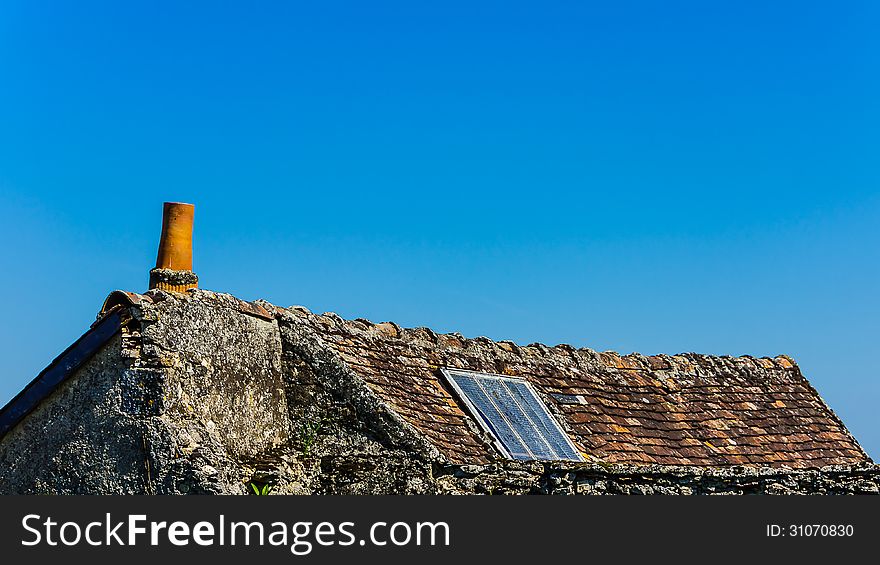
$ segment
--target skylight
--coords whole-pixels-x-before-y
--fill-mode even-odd
[[[582,460],[577,449],[549,412],[530,384],[522,379],[450,368],[443,368],[442,373],[481,426],[495,438],[499,448],[507,458],[522,460]]]

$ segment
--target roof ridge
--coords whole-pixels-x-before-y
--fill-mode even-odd
[[[564,342],[553,345],[537,342],[531,342],[527,344],[517,343],[509,339],[494,339],[484,335],[469,337],[457,331],[439,332],[428,326],[420,326],[404,327],[390,320],[376,322],[364,317],[346,318],[332,311],[318,314],[303,306],[296,305],[288,307],[306,315],[332,319],[336,323],[352,325],[362,331],[377,331],[387,337],[403,339],[410,338],[422,338],[434,342],[443,337],[450,337],[463,342],[463,346],[470,342],[488,343],[518,352],[527,348],[568,351],[573,354],[579,352],[595,357],[610,356],[612,361],[621,358],[621,369],[636,369],[627,365],[625,361],[635,359],[646,368],[657,370],[657,364],[663,362],[671,366],[676,358],[684,358],[690,362],[712,360],[728,360],[736,362],[751,361],[759,361],[757,368],[789,370],[798,369],[796,361],[788,354],[779,354],[772,356],[756,356],[749,354],[736,355],[726,354],[712,354],[689,351],[674,353],[662,353],[646,354],[636,351],[625,353],[613,350],[600,350],[584,346],[577,346]]]

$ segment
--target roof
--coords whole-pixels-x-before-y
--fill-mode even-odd
[[[525,378],[534,385],[563,424],[586,459],[614,463],[713,466],[744,465],[802,468],[861,463],[871,460],[789,357],[762,358],[716,356],[693,354],[643,356],[639,354],[622,355],[563,345],[548,347],[538,343],[525,346],[481,337],[470,340],[458,334],[438,334],[426,328],[404,329],[390,322],[375,324],[363,319],[347,321],[334,314],[315,315],[302,308],[291,308],[298,318],[313,329],[369,387],[449,458],[456,463],[484,463],[499,457],[443,380],[440,367],[451,367]]]
[[[185,296],[279,324],[292,324],[315,339],[374,394],[450,461],[457,464],[486,464],[502,457],[445,381],[441,368],[455,368],[524,378],[532,384],[586,460],[615,464],[681,465],[715,467],[739,465],[802,468],[871,463],[870,458],[801,373],[795,362],[787,356],[768,358],[713,356],[691,353],[675,355],[624,355],[562,345],[550,347],[537,343],[525,346],[481,337],[469,339],[457,333],[439,334],[425,328],[404,329],[390,322],[375,324],[365,319],[345,320],[333,313],[315,314],[302,307],[279,308],[265,302],[246,302],[227,295],[198,290]],[[0,436],[17,423],[119,328],[129,309],[144,308],[178,295],[153,290],[145,295],[116,291],[109,296],[95,325],[0,412]]]

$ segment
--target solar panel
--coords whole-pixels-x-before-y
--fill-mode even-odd
[[[512,459],[527,460],[581,460],[579,453],[569,438],[553,418],[530,384],[522,379],[456,369],[443,368],[442,372],[482,427],[495,437],[503,453]]]

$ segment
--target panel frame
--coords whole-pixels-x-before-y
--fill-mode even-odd
[[[522,460],[513,457],[476,405],[472,402],[453,377],[453,373],[457,373],[479,377],[497,379],[523,385],[535,398],[539,407],[554,425],[572,451],[578,459],[552,459],[558,461],[568,461],[583,462],[584,459],[580,449],[573,442],[569,434],[559,421],[550,411],[543,398],[531,382],[524,378],[498,374],[494,373],[449,367],[441,367],[440,370],[445,380],[453,390],[458,398],[465,406],[470,414],[482,430],[491,437],[496,448],[506,458],[512,460]],[[535,461],[542,461],[542,459],[528,459]],[[524,445],[528,452],[528,446]]]

